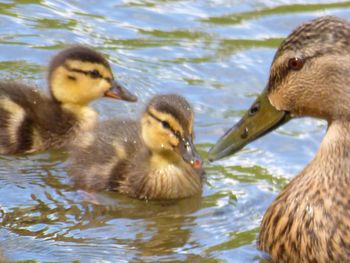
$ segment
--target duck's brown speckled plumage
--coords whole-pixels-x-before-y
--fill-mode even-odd
[[[143,199],[177,199],[195,195],[201,192],[202,174],[202,169],[196,170],[171,148],[167,149],[167,140],[172,136],[170,129],[180,129],[183,135],[192,132],[192,122],[193,114],[190,106],[185,99],[176,95],[160,95],[153,98],[146,109],[140,122],[131,120],[110,120],[100,123],[96,129],[90,134],[91,138],[86,140],[87,144],[72,148],[70,162],[70,174],[78,188],[92,191],[111,190],[126,194],[132,197]],[[150,124],[152,135],[158,136],[156,140],[146,145],[142,129],[145,133],[145,128],[154,118],[149,116],[149,111],[169,124],[171,128],[166,130],[158,120]],[[175,125],[171,121],[173,117],[181,127]],[[161,150],[162,143],[165,150]]]
[[[350,45],[350,24],[345,20],[334,17],[324,17],[309,22],[296,29],[281,45],[276,55],[275,60],[282,56],[290,50],[300,56],[312,58],[319,57],[319,61],[323,59],[326,61],[326,56],[335,56],[332,62],[318,72],[312,71],[314,79],[311,85],[316,87],[308,92],[313,92],[317,98],[305,92],[303,97],[297,98],[307,103],[309,98],[310,105],[299,105],[290,101],[288,107],[297,115],[310,115],[328,120],[329,127],[320,147],[314,158],[303,171],[290,182],[268,209],[263,219],[259,239],[259,247],[263,250],[269,252],[274,262],[348,262],[350,258],[350,193],[348,189],[350,181],[350,114],[347,81],[350,67],[340,60],[336,61],[337,56],[349,57]],[[277,89],[270,92],[275,94],[275,99],[271,99],[272,104],[279,99],[282,88],[270,76],[270,87],[274,86]],[[346,105],[334,96],[323,96],[329,93],[321,90],[328,89],[332,93],[338,93],[348,101]],[[333,85],[329,85],[332,81],[325,78],[334,79]],[[310,81],[301,76],[303,82]],[[291,87],[288,95],[294,91]],[[305,89],[310,85],[304,84]],[[275,73],[279,68],[274,68]],[[280,107],[284,107],[281,101]],[[309,66],[305,62],[305,67]]]
[[[36,152],[54,148],[60,148],[74,141],[80,133],[93,127],[97,116],[96,112],[88,106],[89,102],[102,96],[116,83],[107,60],[99,53],[87,47],[81,46],[73,46],[62,51],[51,60],[48,80],[51,96],[44,95],[38,89],[19,83],[7,81],[0,81],[0,154],[16,154]]]
[[[272,262],[285,263],[307,263],[350,262],[350,193],[349,189],[350,175],[350,23],[343,19],[330,16],[326,16],[308,22],[295,29],[282,43],[275,56],[271,67],[269,81],[266,88],[253,105],[250,111],[228,133],[224,135],[211,151],[211,159],[218,159],[233,153],[252,141],[284,123],[291,117],[309,116],[323,119],[328,122],[327,132],[314,158],[299,175],[294,178],[282,191],[268,209],[263,218],[257,246],[269,254]]]
[[[259,237],[259,246],[263,251],[268,251],[276,262],[347,262],[350,258],[350,200],[348,186],[350,182],[350,124],[333,123],[329,129],[316,155],[312,161],[298,176],[293,179],[276,199],[268,209],[264,217]]]

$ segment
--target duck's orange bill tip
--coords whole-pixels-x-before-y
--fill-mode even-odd
[[[194,169],[201,169],[203,164],[204,163],[200,160],[196,160],[192,163],[194,164],[192,165]]]

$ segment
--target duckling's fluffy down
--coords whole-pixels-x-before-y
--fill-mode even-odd
[[[76,117],[71,113],[61,108],[60,104],[50,99],[41,93],[36,89],[22,84],[11,82],[0,82],[0,154],[9,154],[30,152],[34,150],[45,150],[48,144],[58,147],[67,139],[68,133],[76,121]]]

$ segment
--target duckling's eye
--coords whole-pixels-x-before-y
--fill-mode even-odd
[[[288,64],[288,68],[292,70],[300,70],[303,66],[304,65],[304,61],[303,59],[298,57],[294,57],[294,58],[289,59]]]
[[[168,129],[170,129],[170,124],[166,121],[161,121],[163,128]]]
[[[88,74],[93,78],[101,78],[102,77],[98,70],[90,70],[92,71],[88,71]]]

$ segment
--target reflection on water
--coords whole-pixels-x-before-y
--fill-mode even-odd
[[[119,80],[140,97],[140,104],[129,104],[102,99],[93,105],[100,113],[102,119],[124,116],[135,117],[152,94],[172,92],[183,94],[193,104],[196,114],[196,140],[200,153],[206,158],[207,151],[224,131],[240,118],[244,111],[264,87],[273,55],[281,40],[300,22],[325,14],[332,14],[350,19],[350,1],[296,1],[284,0],[274,1],[264,0],[246,1],[224,0],[205,1],[176,0],[65,1],[55,0],[8,0],[0,2],[0,74],[2,78],[21,81],[45,88],[46,66],[51,56],[68,44],[77,43],[92,45],[108,56]],[[202,196],[171,202],[148,202],[132,199],[113,193],[92,194],[73,190],[67,174],[66,154],[62,152],[52,152],[30,156],[0,157],[0,246],[9,260],[36,260],[40,262],[71,262],[75,260],[83,262],[162,262],[259,262],[265,257],[256,248],[256,237],[262,215],[277,193],[313,156],[324,130],[324,122],[308,119],[291,122],[277,131],[250,145],[231,158],[213,163],[206,163],[207,177]]]

